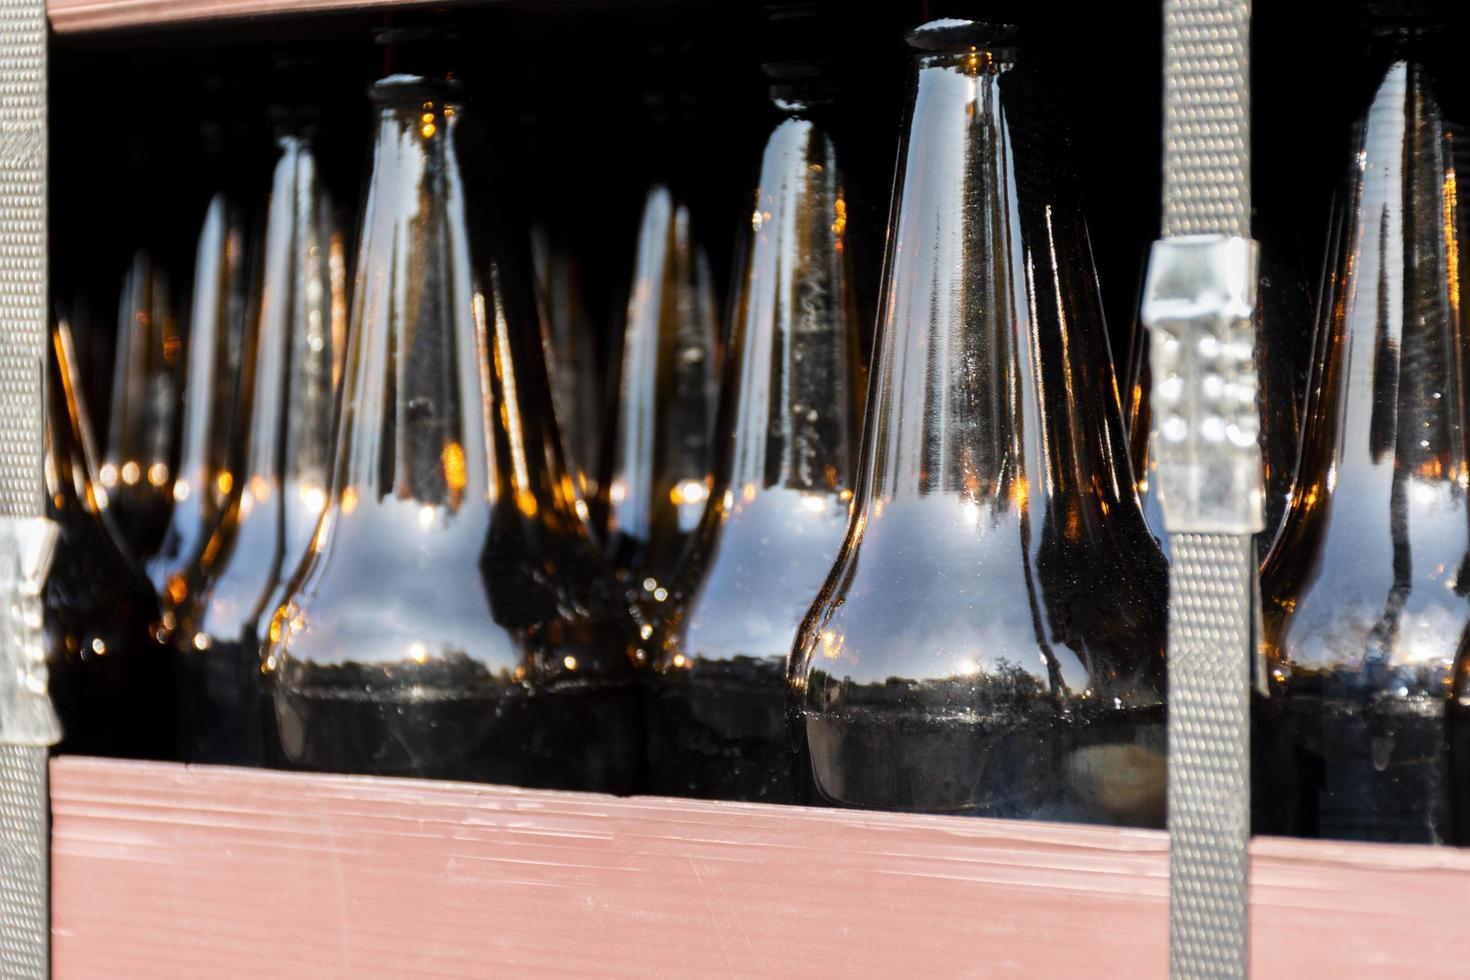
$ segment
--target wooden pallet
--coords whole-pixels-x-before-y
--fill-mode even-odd
[[[58,977],[631,976],[663,977],[1010,976],[1165,976],[1167,967],[1167,837],[1159,832],[1066,825],[548,792],[446,782],[312,775],[70,757],[52,763],[54,968]],[[1253,958],[1256,977],[1464,977],[1463,911],[1470,909],[1470,850],[1259,839],[1253,847]]]

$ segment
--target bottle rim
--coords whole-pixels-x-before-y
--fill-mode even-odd
[[[1020,29],[1015,24],[991,23],[959,18],[942,18],[929,21],[909,30],[905,36],[906,43],[913,50],[926,53],[947,53],[977,49],[989,49],[1013,46]]]
[[[458,99],[464,88],[463,84],[454,78],[432,78],[420,75],[400,73],[387,76],[373,83],[368,92],[370,100],[376,105],[388,105],[426,99]]]

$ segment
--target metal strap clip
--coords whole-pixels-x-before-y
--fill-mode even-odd
[[[58,531],[56,524],[43,517],[0,516],[0,744],[43,747],[55,744],[61,737],[60,723],[49,699],[45,648],[42,627],[42,591],[52,559]]]
[[[1157,460],[1160,500],[1170,533],[1250,534],[1264,529],[1264,486],[1259,439],[1260,423],[1257,405],[1257,373],[1254,359],[1257,262],[1255,242],[1216,234],[1169,238],[1153,244],[1142,315],[1153,336],[1149,351],[1153,376],[1151,449]]]

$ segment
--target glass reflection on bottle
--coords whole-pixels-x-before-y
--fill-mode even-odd
[[[911,31],[917,74],[900,161],[854,509],[842,550],[793,650],[789,697],[797,745],[817,797],[842,805],[1150,825],[1163,823],[1165,565],[1131,494],[1121,416],[1085,229],[1066,161],[1067,150],[1032,64],[1012,42],[1010,29],[946,19]]]
[[[639,232],[616,391],[615,428],[608,454],[609,475],[605,482],[606,549],[618,578],[654,610],[668,598],[667,584],[688,539],[703,513],[710,486],[710,439],[717,395],[720,351],[708,261],[692,235],[689,209],[664,185],[656,185],[647,194]]]
[[[176,455],[181,342],[167,275],[146,251],[135,252],[120,293],[107,441],[97,479],[130,554],[149,556],[158,546],[169,518],[171,503],[169,492]]]
[[[1469,323],[1460,307],[1462,218],[1453,156],[1459,133],[1443,119],[1427,68],[1410,59],[1394,61],[1382,77],[1359,133],[1325,287],[1297,478],[1284,526],[1263,568],[1265,636],[1275,689],[1268,720],[1273,751],[1256,776],[1257,792],[1291,802],[1281,830],[1314,836],[1400,841],[1440,841],[1446,836],[1447,802],[1444,718],[1457,642],[1470,620],[1466,578],[1470,525],[1466,504],[1465,370]]]
[[[244,469],[196,565],[186,573],[187,599],[177,611],[177,643],[181,656],[179,709],[182,756],[194,762],[264,763],[265,714],[260,698],[261,642],[277,587],[299,564],[326,503],[326,477],[334,391],[345,339],[346,307],[343,244],[329,199],[322,186],[309,136],[288,126],[277,139],[278,153],[266,225],[263,283],[253,367],[247,374],[253,393]]]
[[[557,435],[524,235],[504,211],[509,185],[475,183],[497,172],[467,123],[456,85],[394,75],[374,86],[377,137],[356,276],[336,462],[329,504],[289,599],[271,620],[264,664],[283,762],[302,768],[492,780],[523,785],[625,791],[632,789],[638,763],[638,708],[632,652],[637,638],[575,510],[575,493]]]
[[[247,310],[250,288],[245,221],[242,210],[222,192],[209,201],[198,242],[190,322],[186,342],[186,363],[177,471],[171,483],[172,508],[162,542],[146,563],[147,574],[164,600],[166,620],[171,622],[178,607],[187,599],[186,573],[200,557],[209,535],[228,502],[236,481],[248,415],[248,393],[243,387],[243,367],[253,343]]]
[[[772,93],[781,118],[767,140],[732,308],[730,346],[721,389],[713,495],[674,579],[668,617],[649,684],[647,743],[653,792],[789,803],[795,799],[785,721],[785,680],[788,655],[811,599],[820,589],[843,538],[851,498],[860,385],[857,320],[844,252],[846,205],[832,141],[813,118],[820,110],[818,78],[798,78],[808,66],[778,65]]]
[[[96,483],[92,434],[69,326],[64,320],[51,328],[43,473],[48,517],[57,524],[59,533],[55,555],[43,593],[43,631],[52,698],[64,729],[60,752],[164,759],[172,757],[173,732],[171,664],[168,649],[162,642],[158,601],[141,570],[127,554]]]

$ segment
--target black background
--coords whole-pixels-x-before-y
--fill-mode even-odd
[[[606,337],[618,326],[643,191],[657,176],[674,181],[691,201],[698,236],[710,253],[722,292],[769,122],[760,63],[795,54],[829,58],[839,95],[831,123],[847,172],[851,246],[865,321],[872,324],[903,105],[912,65],[901,39],[905,28],[942,14],[1018,22],[1026,52],[1046,61],[1071,138],[1118,366],[1128,349],[1146,250],[1159,231],[1162,74],[1160,5],[1140,0],[1118,3],[1028,2],[818,4],[815,25],[796,31],[771,26],[770,5],[727,0],[639,3],[620,0],[498,2],[407,12],[280,18],[54,38],[51,63],[52,283],[57,302],[78,313],[82,341],[113,332],[119,285],[132,250],[147,246],[168,267],[185,308],[194,242],[209,194],[225,185],[263,203],[272,161],[269,108],[274,104],[305,104],[321,114],[320,155],[338,200],[351,209],[364,187],[371,121],[364,92],[386,67],[371,32],[384,23],[445,25],[455,36],[434,46],[436,64],[394,67],[447,69],[465,79],[476,111],[516,169],[508,193],[563,231],[579,257],[586,299]],[[1360,113],[1378,76],[1358,3],[1323,0],[1256,0],[1253,47],[1253,162],[1256,235],[1315,295],[1333,190],[1345,166],[1351,121]],[[1441,93],[1450,117],[1464,119],[1466,73],[1449,58]],[[1307,348],[1310,323],[1277,325],[1284,350],[1299,361]],[[1464,36],[1458,24],[1442,34]]]

